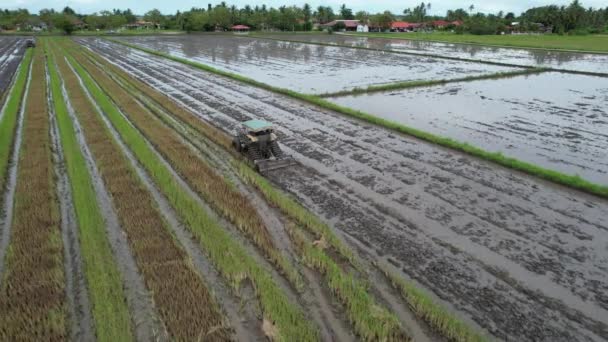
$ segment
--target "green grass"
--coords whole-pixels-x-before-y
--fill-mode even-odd
[[[395,90],[399,90],[411,88],[431,86],[440,85],[448,83],[465,82],[480,80],[495,79],[506,78],[539,73],[547,71],[543,68],[531,68],[527,69],[509,72],[501,72],[476,76],[469,76],[460,78],[452,79],[431,80],[399,82],[380,85],[374,85],[363,88],[357,88],[331,93],[320,94],[319,97],[332,97],[354,95]]]
[[[333,232],[331,228],[289,196],[274,187],[268,180],[261,176],[247,164],[241,161],[235,159],[232,164],[238,172],[239,177],[244,181],[258,189],[263,195],[267,201],[278,207],[284,213],[289,217],[312,233],[318,239],[324,238],[330,246],[336,250],[339,254],[350,262],[355,266],[358,267],[354,256],[352,252]]]
[[[360,111],[334,104],[318,96],[299,93],[294,91],[269,85],[237,74],[220,70],[206,65],[135,45],[117,40],[110,40],[118,43],[158,56],[192,66],[198,69],[236,80],[241,82],[307,102],[311,104],[349,116],[408,135],[442,146],[466,153],[479,158],[559,184],[602,197],[608,199],[608,186],[590,182],[577,175],[569,175],[506,156],[499,152],[491,152],[472,145],[449,138],[440,136],[388,120]]]
[[[468,44],[492,46],[558,50],[583,52],[602,53],[608,53],[608,35],[578,35],[564,36],[551,34],[543,35],[485,35],[457,34],[445,32],[436,32],[434,33],[353,33],[360,36],[418,40]]]
[[[33,49],[28,49],[21,63],[14,83],[8,96],[4,112],[0,122],[0,191],[4,189],[8,169],[7,168],[13,145],[14,138],[17,126],[17,121],[18,113],[20,109],[27,82],[30,66],[33,54]]]
[[[129,312],[126,303],[121,276],[113,257],[106,234],[104,220],[98,205],[94,188],[78,140],[61,91],[61,82],[54,63],[54,59],[50,57],[48,67],[53,100],[59,129],[62,148],[65,156],[66,164],[72,192],[72,199],[77,216],[79,231],[79,240],[85,267],[88,289],[91,302],[97,337],[100,341],[130,341],[134,340]]]
[[[332,291],[344,305],[347,316],[361,339],[365,341],[409,341],[410,337],[404,330],[396,316],[383,307],[377,304],[365,285],[354,274],[343,271],[339,265],[320,248],[315,246],[298,230],[292,228],[288,230],[303,259],[310,267],[315,269],[325,276],[329,287]]]
[[[305,317],[302,311],[290,302],[286,295],[274,281],[271,275],[251,257],[243,247],[231,237],[229,233],[202,208],[196,200],[181,187],[171,173],[163,164],[155,153],[151,150],[143,136],[123,117],[109,98],[86,72],[72,57],[68,57],[69,61],[78,72],[86,87],[124,141],[164,194],[185,225],[200,243],[218,270],[231,284],[237,292],[242,281],[249,279],[252,283],[260,302],[264,317],[275,324],[279,332],[278,341],[314,341],[318,339],[318,332]]]
[[[427,294],[413,283],[405,280],[396,275],[383,266],[379,266],[380,270],[384,273],[392,284],[394,288],[398,290],[401,295],[406,301],[415,315],[425,321],[431,328],[440,333],[450,341],[461,342],[482,342],[489,341],[488,337],[483,336],[461,320],[452,314],[446,311],[443,307],[438,304]]]

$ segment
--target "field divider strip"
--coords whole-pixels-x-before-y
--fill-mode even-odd
[[[500,152],[491,152],[464,142],[441,136],[372,115],[368,113],[332,103],[318,96],[299,93],[294,91],[269,85],[237,74],[220,70],[210,66],[168,54],[114,39],[106,39],[108,40],[138,50],[190,66],[208,72],[299,100],[316,106],[325,109],[348,116],[407,135],[438,145],[468,154],[475,157],[555,183],[604,198],[608,198],[608,186],[594,183],[584,179],[577,175],[571,175],[549,169],[511,157],[505,156]]]
[[[393,37],[383,36],[375,36],[372,34],[350,34],[346,33],[345,36],[364,37],[379,39],[387,39],[410,40],[440,43],[454,44],[459,45],[467,45],[487,47],[492,47],[522,50],[533,50],[553,52],[564,52],[588,54],[603,55],[607,55],[608,52],[600,51],[577,49],[546,48],[520,45],[509,45],[493,44],[473,42],[458,42],[446,40],[429,39],[414,37],[403,37],[397,36]]]
[[[529,69],[509,72],[501,72],[483,75],[462,77],[463,78],[419,81],[410,81],[390,83],[381,85],[374,85],[363,88],[357,88],[330,93],[325,93],[316,96],[323,98],[337,97],[355,95],[361,95],[370,93],[390,91],[393,90],[403,90],[413,88],[427,87],[464,82],[470,82],[482,80],[495,80],[520,76],[544,73],[549,70],[545,68],[527,68]]]
[[[128,241],[139,269],[150,292],[171,338],[179,340],[194,340],[202,338],[217,341],[225,341],[230,339],[229,324],[225,321],[218,305],[207,288],[202,277],[194,268],[190,259],[169,228],[150,192],[145,187],[125,154],[100,116],[95,114],[95,110],[90,104],[86,107],[80,106],[77,112],[97,165],[104,181],[112,197],[121,225],[128,237]],[[163,331],[157,331],[156,335],[164,336]]]
[[[362,266],[350,249],[345,246],[327,225],[291,197],[275,187],[266,179],[253,170],[250,165],[242,160],[240,154],[236,153],[231,146],[229,137],[221,130],[203,121],[184,108],[174,103],[172,99],[126,73],[121,69],[98,56],[94,56],[89,50],[83,49],[89,57],[100,62],[110,70],[117,73],[124,81],[129,82],[135,87],[162,107],[176,116],[182,123],[228,151],[233,158],[231,162],[241,180],[257,189],[267,201],[279,208],[285,215],[297,223],[296,227],[301,228],[314,236],[317,242],[322,241],[348,259],[358,269]],[[487,339],[436,303],[422,290],[409,283],[407,287],[398,287],[394,284],[406,283],[394,274],[390,282],[418,318],[425,322],[434,330],[447,337],[451,341],[486,341]],[[353,275],[336,272],[335,264],[333,260],[313,249],[312,244],[305,238],[303,233],[292,228],[289,232],[310,266],[326,274],[326,278],[342,280]],[[329,284],[338,296],[344,291],[335,290],[340,283],[336,281]],[[384,269],[380,268],[381,272],[386,273]]]
[[[10,246],[5,258],[6,266],[0,293],[0,339],[4,341],[37,339],[43,336],[48,340],[57,341],[66,339],[68,335],[67,311],[65,287],[65,272],[63,260],[64,255],[60,225],[60,216],[52,160],[50,129],[50,117],[48,111],[45,53],[41,50],[35,50],[33,60],[31,78],[25,106],[23,129],[23,142],[20,149],[18,174],[14,199],[14,207]]]
[[[317,341],[318,333],[307,320],[301,309],[290,302],[286,295],[275,282],[268,271],[249,256],[241,244],[235,240],[213,219],[204,211],[196,200],[182,188],[169,170],[165,168],[143,137],[122,115],[108,97],[82,67],[70,57],[70,60],[87,86],[92,92],[98,103],[126,144],[155,181],[160,190],[164,193],[176,212],[180,215],[184,224],[194,235],[222,275],[228,279],[236,292],[244,280],[250,280],[261,305],[265,322],[274,327],[271,331],[275,339],[283,341]]]
[[[254,34],[254,35],[249,36],[258,39],[262,39],[315,45],[331,47],[351,48],[356,49],[378,52],[385,52],[406,55],[426,57],[482,64],[508,67],[524,69],[535,69],[546,72],[550,71],[555,72],[593,76],[608,77],[608,73],[586,71],[570,69],[536,66],[508,63],[488,61],[487,60],[447,56],[428,53],[419,53],[403,51],[391,49],[369,48],[369,47],[335,44],[320,42],[304,41],[289,39],[284,39],[272,37],[266,37]],[[440,82],[447,83],[466,81],[466,78],[459,78],[461,79],[448,80],[450,79],[440,80]],[[497,73],[497,78],[509,76],[500,76],[501,72]],[[392,39],[390,38],[382,38],[378,37],[372,39]],[[238,36],[238,38],[247,38]],[[504,72],[504,74],[508,74],[508,72]]]

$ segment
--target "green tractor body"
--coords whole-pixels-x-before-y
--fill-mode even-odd
[[[243,154],[255,164],[257,170],[261,173],[284,168],[295,164],[293,157],[285,155],[278,144],[278,138],[274,131],[272,124],[262,120],[249,120],[251,121],[242,122],[233,139],[233,145],[237,151]]]

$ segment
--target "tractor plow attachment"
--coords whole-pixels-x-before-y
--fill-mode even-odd
[[[257,160],[254,162],[257,170],[262,174],[268,172],[275,170],[286,168],[294,165],[298,162],[292,157],[291,156],[278,159],[273,159]]]

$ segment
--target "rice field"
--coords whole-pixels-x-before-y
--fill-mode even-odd
[[[508,340],[597,341],[608,338],[604,236],[608,205],[603,197],[561,186],[478,157],[488,150],[499,151],[529,163],[605,185],[602,131],[606,96],[603,78],[390,52],[221,35],[140,36],[115,39],[50,37],[37,39],[36,49],[2,49],[19,53],[10,76],[1,75],[6,87],[0,122],[0,340],[97,341],[475,341]],[[263,174],[231,145],[234,129],[250,118],[268,121],[276,128],[283,150],[297,160],[297,165]],[[329,97],[316,96],[356,91],[361,94]],[[396,89],[381,92],[379,85]],[[425,87],[422,82],[443,83]]]

